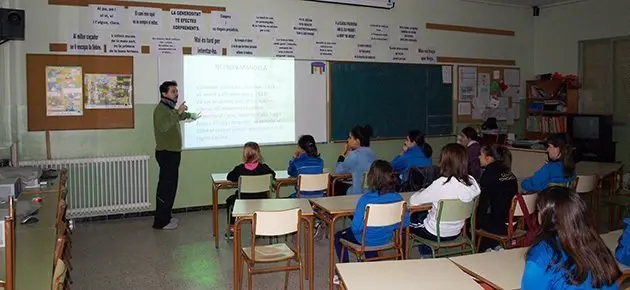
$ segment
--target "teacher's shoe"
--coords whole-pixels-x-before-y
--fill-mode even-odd
[[[162,230],[173,230],[177,228],[178,226],[178,224],[172,221],[171,222],[162,228]]]
[[[170,223],[174,223],[178,224],[179,222],[180,221],[176,218],[172,217],[170,220]]]

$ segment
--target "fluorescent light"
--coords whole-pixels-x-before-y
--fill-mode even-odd
[[[306,0],[309,1],[322,2],[338,4],[352,5],[372,7],[379,8],[392,9],[395,4],[395,0]]]

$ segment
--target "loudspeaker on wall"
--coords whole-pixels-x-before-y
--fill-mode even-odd
[[[25,11],[17,9],[6,9],[0,8],[0,40],[25,40]]]

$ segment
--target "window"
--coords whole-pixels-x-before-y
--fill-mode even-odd
[[[612,114],[615,122],[630,122],[630,37],[625,37],[621,38],[616,38],[580,41],[580,74],[582,82],[582,87],[580,97],[580,112],[587,114]]]

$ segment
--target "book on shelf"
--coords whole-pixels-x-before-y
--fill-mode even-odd
[[[548,133],[567,133],[567,116],[529,116],[526,121],[526,125],[527,131],[533,132]]]

